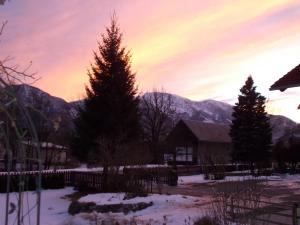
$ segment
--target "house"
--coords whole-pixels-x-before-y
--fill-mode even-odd
[[[300,86],[300,64],[290,71],[285,75],[274,83],[270,88],[271,92],[273,90],[277,90],[284,91],[289,88],[296,87]]]
[[[190,120],[180,120],[168,136],[166,140],[168,146],[168,150],[165,155],[165,160],[170,162],[171,161],[175,161],[179,164],[196,164],[200,165],[207,164],[222,164],[230,162],[231,139],[229,135],[230,127],[229,125],[212,123]]]
[[[69,149],[64,146],[53,144],[54,143],[41,142],[39,145],[42,164],[43,169],[46,169],[62,167],[66,166],[68,150]],[[36,159],[38,154],[36,152],[37,148],[37,144],[27,141],[22,141],[25,148],[26,154],[26,166],[27,170],[35,170],[38,168]],[[6,166],[6,155],[5,148],[1,144],[0,151],[0,170],[5,170]],[[12,170],[19,168],[19,156],[13,154],[12,163]]]
[[[42,163],[44,169],[49,169],[53,167],[64,167],[67,161],[67,155],[68,151],[67,147],[47,142],[41,142],[39,147],[40,147]],[[27,156],[34,155],[33,151],[35,151],[36,147],[36,143],[26,142],[23,143],[27,146],[26,152],[27,151]]]
[[[281,78],[274,83],[270,88],[270,91],[276,90],[285,91],[286,89],[300,86],[300,64],[294,68]],[[298,109],[300,109],[300,105],[299,104]]]

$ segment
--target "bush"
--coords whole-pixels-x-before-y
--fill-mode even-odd
[[[221,172],[217,172],[213,174],[213,175],[214,178],[212,179],[217,180],[223,180],[225,177],[225,172],[223,171]]]
[[[148,195],[149,194],[143,191],[138,191],[140,192],[134,192],[126,193],[123,200],[127,200],[132,199],[138,197],[147,197]]]
[[[222,165],[216,165],[212,164],[211,166],[207,166],[204,170],[204,179],[207,180],[223,180],[225,177],[226,176],[225,171],[225,167]]]
[[[133,212],[142,210],[147,208],[153,205],[153,202],[148,202],[150,203],[144,202],[128,204],[122,204],[124,203],[116,204],[97,205],[93,202],[83,202],[73,201],[70,205],[68,209],[68,213],[72,215],[74,215],[80,213],[91,213],[94,211],[100,213],[106,213],[110,212],[114,213],[118,213],[122,212],[126,214],[131,211]]]
[[[74,215],[80,212],[81,210],[81,206],[79,202],[78,201],[75,201],[71,202],[70,206],[69,204],[68,212],[70,215]]]
[[[203,217],[199,219],[196,221],[195,221],[194,225],[220,225],[216,219],[206,216],[204,217]]]
[[[169,173],[169,177],[170,179],[168,181],[168,185],[171,186],[177,186],[178,182],[178,175],[176,170],[171,170]]]

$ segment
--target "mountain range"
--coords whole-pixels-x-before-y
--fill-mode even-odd
[[[231,124],[232,105],[219,101],[212,100],[194,101],[172,94],[162,93],[171,97],[173,105],[176,110],[177,118],[197,120],[214,123],[220,123]],[[72,120],[76,117],[77,113],[78,105],[82,105],[82,101],[67,102],[60,98],[51,95],[33,86],[24,84],[20,85],[14,85],[17,94],[24,103],[31,106],[50,110],[50,119],[54,119],[60,117],[67,121],[72,128]],[[269,115],[271,124],[273,131],[273,142],[275,142],[279,139],[287,136],[292,133],[297,126],[297,123],[286,117],[279,115]],[[146,93],[146,95],[151,95],[151,93]],[[44,104],[48,103],[46,108]]]

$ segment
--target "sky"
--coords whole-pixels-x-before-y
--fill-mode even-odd
[[[166,91],[194,100],[214,99],[234,104],[241,88],[249,75],[253,77],[257,90],[267,98],[267,109],[269,113],[284,115],[300,123],[300,110],[296,109],[300,102],[300,87],[289,89],[284,92],[276,91],[269,91],[270,86],[277,80],[300,63],[300,0],[211,0],[163,0],[159,1],[147,0],[70,0],[66,1],[56,0],[10,0],[3,5],[0,5],[0,21],[8,21],[0,41],[0,59],[8,56],[13,57],[13,62],[25,67],[32,62],[30,72],[34,72],[39,79],[33,85],[55,96],[71,101],[84,97],[88,79],[87,72],[93,62],[93,51],[97,51],[97,46],[114,12],[117,14],[119,26],[123,34],[123,44],[132,54],[132,68],[136,75],[136,82],[140,93],[162,88]]]

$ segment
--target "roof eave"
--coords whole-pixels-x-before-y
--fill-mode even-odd
[[[299,87],[300,85],[300,83],[298,83],[296,84],[287,85],[281,86],[277,86],[277,84],[274,88],[274,85],[271,86],[269,90],[272,91],[276,90],[280,90],[282,92],[289,88]]]

